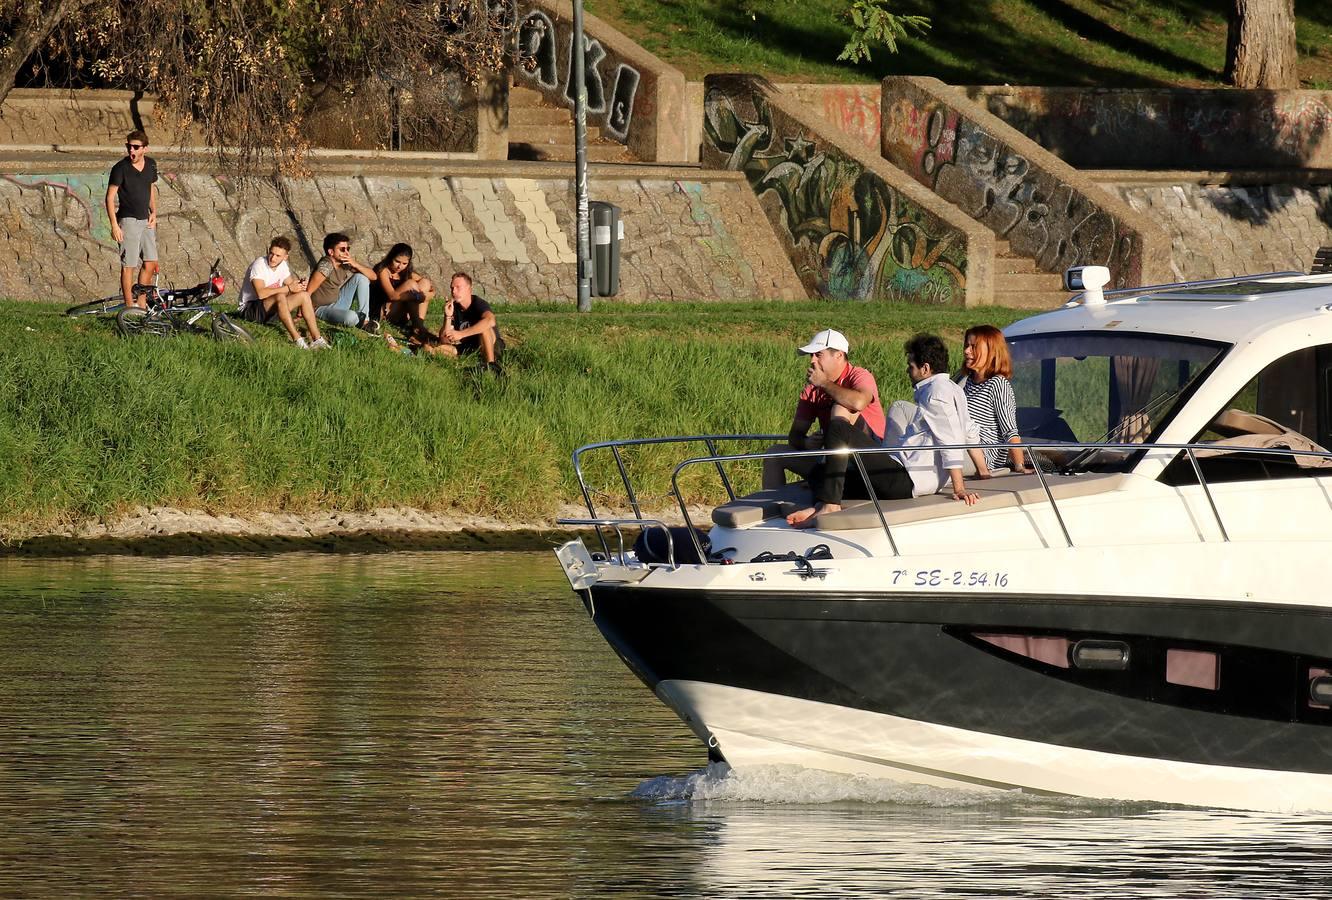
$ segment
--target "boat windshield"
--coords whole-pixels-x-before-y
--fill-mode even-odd
[[[1019,336],[1010,340],[1013,368],[1012,382],[1018,406],[1018,428],[1027,439],[1084,443],[1146,443],[1154,437],[1230,345],[1177,337],[1134,333],[1068,333]],[[1134,453],[1119,451],[1044,453],[1062,467],[1113,471],[1125,469]]]

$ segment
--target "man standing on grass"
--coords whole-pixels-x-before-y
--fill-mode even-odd
[[[155,160],[146,156],[147,136],[142,130],[134,130],[126,137],[127,156],[111,167],[105,201],[113,238],[119,243],[121,270],[121,287],[126,306],[147,306],[146,298],[133,296],[132,289],[135,282],[135,269],[138,268],[137,284],[152,285],[159,268],[156,235],[158,192],[156,185],[157,171]]]

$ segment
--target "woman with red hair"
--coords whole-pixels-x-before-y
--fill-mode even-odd
[[[977,428],[979,442],[1020,444],[1016,418],[1016,402],[1010,379],[1012,370],[1011,359],[1006,341],[1000,329],[990,325],[979,325],[966,330],[964,337],[964,367],[960,382],[967,400],[969,414]],[[989,478],[995,469],[1007,466],[1016,471],[1026,471],[1025,455],[1019,447],[1008,448],[973,449],[968,452],[975,465],[978,477]]]

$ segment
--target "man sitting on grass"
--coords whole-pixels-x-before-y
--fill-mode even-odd
[[[437,337],[420,345],[424,352],[454,357],[476,353],[480,358],[480,366],[498,374],[503,374],[498,361],[505,345],[499,333],[496,318],[490,305],[482,297],[472,294],[472,278],[464,272],[457,272],[451,278],[450,299],[446,302],[443,321]]]
[[[310,294],[305,290],[306,284],[291,274],[288,263],[291,241],[284,236],[276,236],[271,242],[266,255],[255,259],[248,268],[240,288],[240,312],[247,320],[262,324],[277,316],[293,342],[304,349],[324,349],[330,347],[319,331]],[[293,312],[298,312],[304,320],[310,336],[310,344],[300,335],[293,318]]]

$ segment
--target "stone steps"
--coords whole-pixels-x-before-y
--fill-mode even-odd
[[[520,86],[512,86],[509,93],[509,159],[572,162],[575,157],[573,116],[571,108],[552,104],[540,91]],[[589,162],[630,163],[638,161],[625,145],[604,135],[598,126],[589,125],[587,132],[587,158]]]
[[[996,251],[994,284],[995,288],[994,303],[1004,307],[1027,309],[1051,309],[1062,305],[1069,299],[1069,294],[1063,290],[1062,274],[1049,273],[1039,268],[1033,259],[1016,254],[1008,240],[996,238]]]
[[[1015,291],[1001,290],[997,284],[994,296],[994,305],[1011,308],[1048,310],[1057,308],[1065,304],[1071,298],[1068,293],[1061,291],[1057,292]]]

